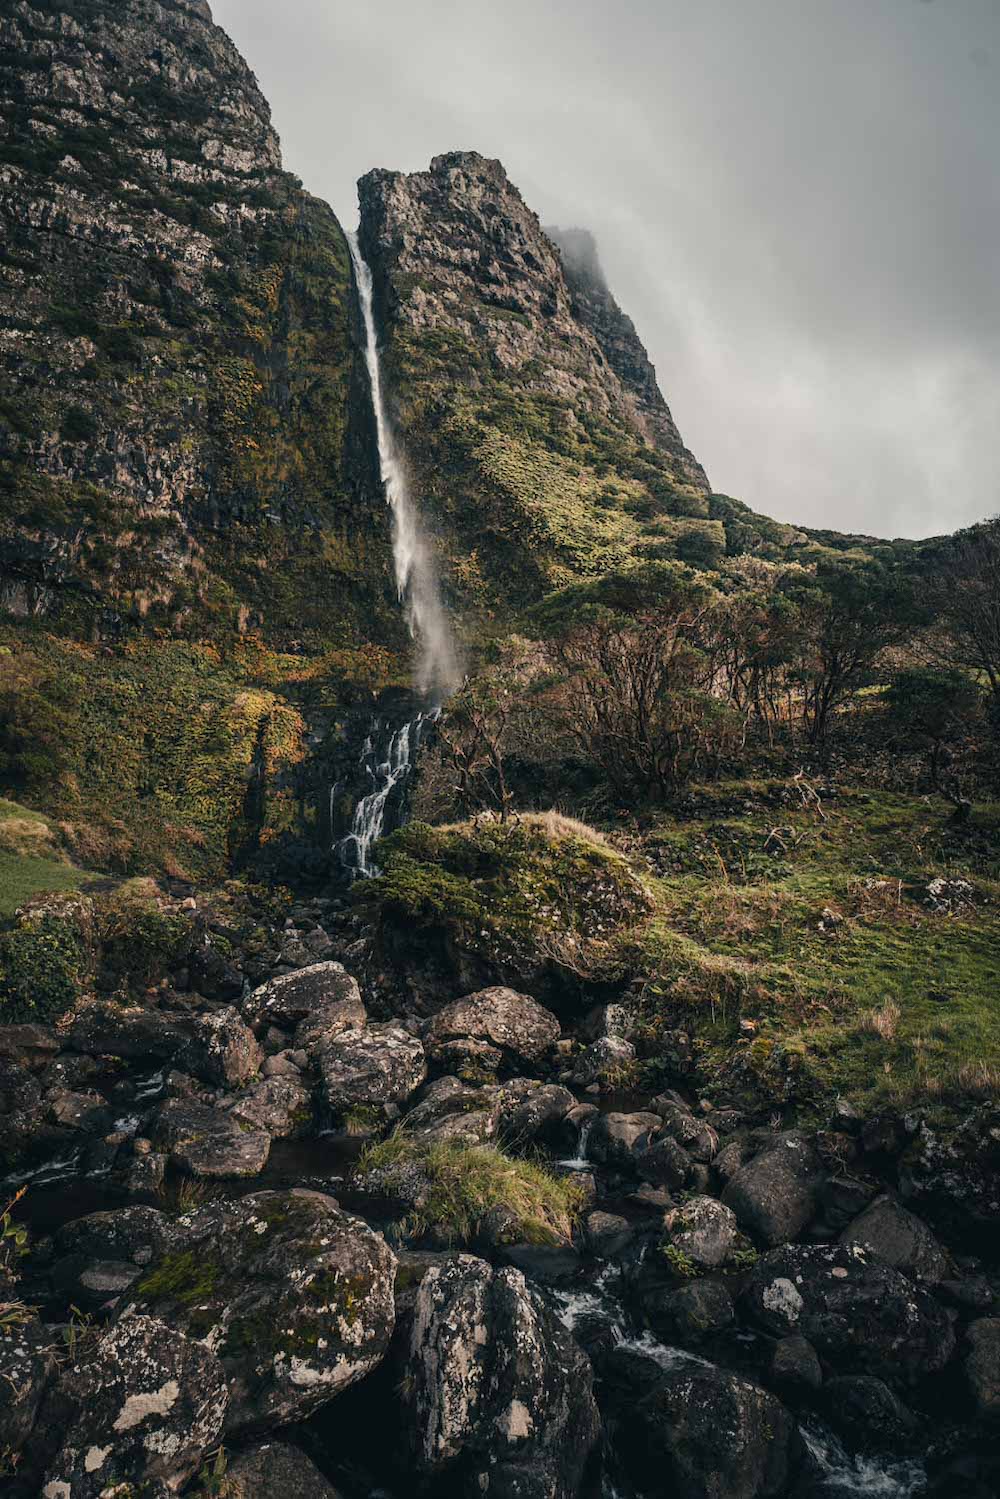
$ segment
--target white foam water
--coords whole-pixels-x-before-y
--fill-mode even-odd
[[[926,1476],[924,1465],[917,1459],[895,1459],[884,1456],[851,1455],[832,1432],[818,1424],[803,1424],[800,1428],[810,1456],[822,1479],[824,1499],[880,1499],[914,1499],[925,1490]]]
[[[416,678],[419,689],[438,703],[452,692],[460,680],[457,653],[441,597],[434,560],[409,488],[405,464],[396,442],[385,399],[373,306],[373,287],[371,271],[362,254],[355,235],[348,235],[365,336],[365,351],[376,430],[381,482],[392,513],[395,576],[399,595],[405,606],[410,630],[417,644]]]
[[[437,715],[420,713],[414,720],[403,725],[390,736],[384,760],[378,757],[373,736],[369,735],[363,748],[362,761],[371,783],[371,789],[358,801],[353,814],[350,832],[336,844],[339,859],[356,877],[369,878],[379,873],[372,859],[374,846],[383,833],[387,804],[393,791],[409,777],[425,723]]]

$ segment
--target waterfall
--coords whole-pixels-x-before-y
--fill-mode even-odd
[[[422,712],[413,720],[392,731],[386,726],[389,736],[384,751],[378,748],[380,725],[376,725],[365,741],[361,759],[371,788],[357,801],[348,835],[333,844],[341,863],[356,878],[371,878],[379,872],[372,862],[372,849],[383,833],[388,805],[393,792],[399,787],[401,795],[411,771],[426,725],[437,720],[440,710],[435,708],[429,712]]]
[[[392,542],[397,590],[406,610],[408,625],[417,647],[416,675],[418,688],[437,703],[450,694],[460,680],[456,650],[443,605],[433,558],[409,489],[404,463],[396,444],[385,401],[373,308],[371,271],[360,251],[356,235],[347,236],[355,273],[365,337],[365,351],[376,430],[381,481],[392,516]]]

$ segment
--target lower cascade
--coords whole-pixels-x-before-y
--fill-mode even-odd
[[[355,807],[350,832],[334,844],[341,864],[356,878],[371,878],[379,872],[372,862],[372,850],[384,831],[387,809],[395,791],[401,796],[413,768],[416,754],[428,724],[436,721],[439,709],[427,713],[423,712],[390,733],[384,752],[379,747],[380,724],[376,721],[364,744],[361,761],[372,788],[359,799]]]

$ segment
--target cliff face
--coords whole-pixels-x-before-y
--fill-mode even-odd
[[[419,479],[423,503],[437,523],[451,593],[462,608],[498,615],[575,576],[590,575],[636,556],[674,554],[678,541],[708,550],[722,542],[708,516],[706,475],[681,441],[634,330],[603,285],[558,250],[497,162],[466,152],[435,157],[429,171],[409,175],[378,170],[360,181],[362,249],[371,263],[403,436]]]
[[[686,448],[657,382],[656,373],[632,320],[618,306],[607,285],[594,238],[588,231],[579,228],[563,229],[549,227],[545,233],[560,249],[574,317],[594,335],[605,359],[634,403],[634,418],[651,443],[666,453],[679,472],[695,486],[708,491],[709,485],[703,468]]]
[[[0,304],[0,556],[7,612],[44,617],[59,628],[105,636],[139,622],[193,635],[258,628],[275,641],[354,641],[398,629],[388,578],[385,514],[357,492],[365,461],[348,464],[353,309],[346,244],[333,214],[284,171],[268,108],[251,73],[202,0],[5,0],[0,7],[0,212],[3,234]]]

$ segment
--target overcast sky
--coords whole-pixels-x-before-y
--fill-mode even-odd
[[[499,158],[543,222],[588,227],[596,234],[610,286],[636,323],[685,440],[706,467],[713,486],[781,519],[890,536],[935,534],[1000,511],[1000,0],[351,0],[212,0],[214,15],[242,48],[270,101],[288,165],[353,228],[357,219],[355,179],[373,166],[418,171],[443,150],[472,149]]]

